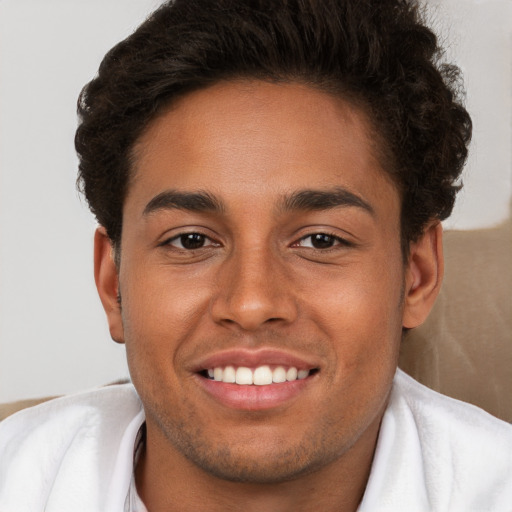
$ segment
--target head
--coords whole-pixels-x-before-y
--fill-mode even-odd
[[[455,97],[457,75],[454,68],[438,65],[439,51],[434,34],[421,23],[415,6],[402,1],[301,1],[180,0],[162,6],[131,36],[106,55],[97,77],[84,88],[79,103],[81,122],[75,141],[80,158],[80,184],[101,226],[96,236],[96,280],[114,340],[126,343],[131,376],[144,404],[155,455],[166,451],[217,478],[262,483],[290,480],[344,460],[370,460],[394,373],[402,329],[416,326],[426,317],[440,286],[442,265],[439,221],[450,214],[470,135],[470,119]],[[251,379],[261,378],[263,385],[245,386],[230,382],[232,371],[248,367]],[[269,375],[279,381],[281,368],[291,375],[289,383],[264,384]],[[248,378],[244,369],[235,378]],[[294,379],[296,369],[305,379]]]

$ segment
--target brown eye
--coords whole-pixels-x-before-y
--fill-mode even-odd
[[[319,250],[332,248],[336,245],[344,244],[344,240],[336,236],[325,233],[314,233],[316,234],[309,235],[305,237],[300,240],[299,245],[301,247],[311,248]]]
[[[183,247],[190,250],[194,249],[198,249],[204,246],[206,238],[205,236],[197,233],[189,233],[191,234],[181,235],[180,240]]]
[[[180,249],[191,250],[195,250],[200,249],[208,245],[212,245],[211,240],[206,236],[200,233],[184,233],[168,241],[167,244]]]
[[[319,233],[311,236],[311,244],[314,248],[319,249],[324,249],[332,247],[336,242],[336,238],[330,235],[322,233]]]

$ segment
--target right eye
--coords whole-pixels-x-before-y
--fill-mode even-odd
[[[193,232],[189,233],[184,233],[176,236],[166,241],[163,245],[171,246],[183,250],[187,250],[189,251],[194,250],[201,249],[205,247],[216,246],[217,244],[204,234]]]

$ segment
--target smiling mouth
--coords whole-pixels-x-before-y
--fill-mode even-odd
[[[253,368],[242,366],[237,367],[228,365],[226,366],[218,366],[204,370],[199,372],[201,376],[207,379],[223,383],[236,384],[242,386],[264,386],[274,384],[280,384],[299,380],[303,380],[318,372],[317,368],[307,369],[297,369],[297,367],[291,366],[287,367],[283,366],[275,366],[263,365]]]

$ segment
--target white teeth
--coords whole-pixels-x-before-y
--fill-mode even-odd
[[[286,380],[288,381],[292,381],[297,379],[298,370],[294,367],[290,367],[286,373]]]
[[[236,372],[234,367],[232,366],[228,366],[224,369],[223,373],[223,376],[222,381],[226,383],[235,383],[236,381]]]
[[[286,382],[286,371],[283,367],[279,366],[274,369],[272,376],[272,381],[275,383],[281,383]]]
[[[253,376],[253,380],[255,385],[270,385],[273,381],[273,375],[272,371],[269,366],[260,366],[254,370]]]
[[[309,374],[309,371],[307,370],[299,370],[298,372],[297,379],[301,380],[306,378]]]
[[[227,383],[235,383],[239,385],[269,385],[273,383],[281,383],[304,379],[309,376],[310,370],[299,370],[295,367],[286,368],[282,366],[278,366],[272,370],[269,365],[263,365],[253,369],[246,367],[238,367],[236,370],[234,366],[218,367],[207,370],[208,377],[216,381]]]
[[[253,384],[253,374],[250,368],[244,367],[239,367],[236,371],[236,383],[239,384],[245,385],[249,385]]]

